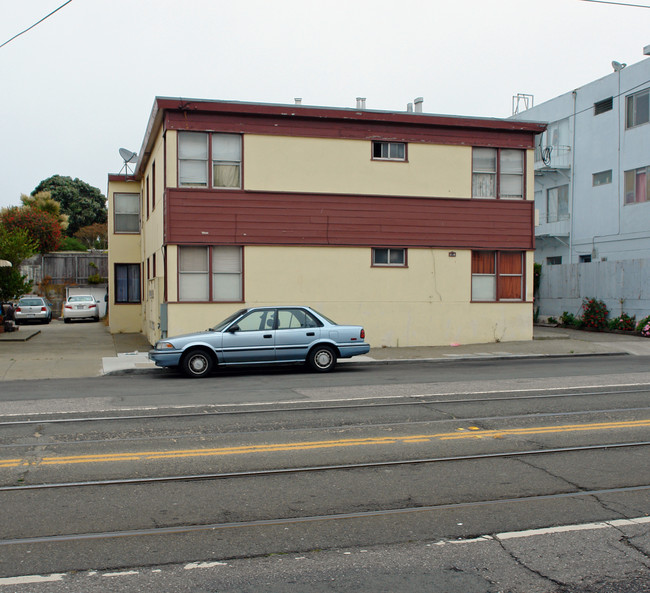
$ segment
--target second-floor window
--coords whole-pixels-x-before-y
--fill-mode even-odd
[[[241,135],[233,134],[190,132],[178,132],[179,186],[190,187],[241,188]]]
[[[630,204],[650,201],[650,187],[648,183],[648,174],[650,167],[644,167],[635,170],[625,171],[625,205]]]
[[[132,193],[114,193],[114,233],[138,233],[140,229],[140,195]]]
[[[568,203],[569,185],[563,185],[558,187],[547,190],[547,222],[555,222],[568,219],[569,217]]]
[[[646,89],[642,91],[626,97],[626,128],[630,128],[650,122],[650,89]]]
[[[524,151],[516,149],[474,148],[472,158],[472,197],[479,198],[524,199]]]
[[[371,157],[375,160],[381,160],[406,161],[406,144],[401,142],[392,142],[374,141],[372,145],[373,152]]]

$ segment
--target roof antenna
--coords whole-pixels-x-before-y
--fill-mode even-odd
[[[124,169],[125,173],[125,180],[128,175],[132,173],[129,169],[129,163],[134,163],[137,158],[137,153],[128,150],[124,148],[120,148],[119,153],[124,161],[124,163],[119,173],[121,173]]]

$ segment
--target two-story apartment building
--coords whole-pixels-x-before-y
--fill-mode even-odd
[[[539,297],[542,314],[559,315],[564,311],[576,313],[583,298],[596,297],[606,301],[617,316],[623,309],[640,317],[650,314],[650,275],[647,271],[648,262],[641,263],[650,257],[650,188],[647,181],[650,164],[650,128],[649,107],[650,85],[650,58],[629,66],[613,61],[611,72],[606,76],[512,116],[519,121],[548,121],[547,130],[538,137],[535,155],[535,202],[540,221],[536,229],[536,261],[546,266]]]
[[[109,307],[111,332],[142,331],[152,344],[158,337],[207,328],[241,307],[262,304],[307,304],[338,321],[363,324],[372,347],[391,347],[531,339],[534,232],[534,138],[545,126],[531,122],[305,106],[156,98],[133,176],[109,175]]]

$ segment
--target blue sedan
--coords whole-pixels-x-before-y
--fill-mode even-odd
[[[241,309],[209,330],[160,340],[147,355],[159,367],[179,367],[188,377],[197,378],[208,376],[217,365],[229,366],[234,365],[306,363],[316,372],[328,372],[334,369],[338,358],[347,358],[368,353],[370,347],[365,341],[365,331],[361,326],[339,325],[309,307],[258,307]]]

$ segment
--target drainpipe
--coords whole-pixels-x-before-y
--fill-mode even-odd
[[[569,248],[569,264],[573,263],[573,248],[574,226],[574,202],[575,180],[575,169],[576,139],[577,117],[577,90],[572,91],[573,101],[573,128],[572,151],[571,183],[570,208],[570,225]]]

